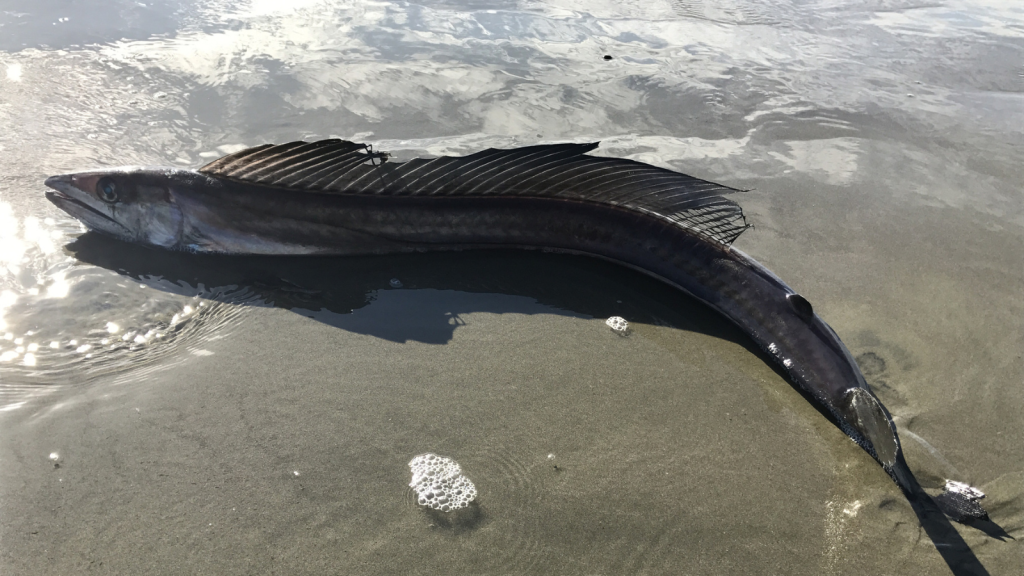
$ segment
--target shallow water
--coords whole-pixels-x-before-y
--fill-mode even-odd
[[[204,258],[142,250],[90,235],[44,199],[42,181],[47,175],[100,166],[147,164],[194,167],[247,145],[334,136],[370,142],[400,159],[554,141],[602,141],[598,153],[642,160],[752,191],[737,197],[755,226],[736,242],[808,298],[857,356],[867,378],[899,424],[910,466],[928,489],[954,478],[982,488],[995,528],[956,527],[980,562],[994,575],[1024,567],[1024,394],[1024,212],[1020,192],[1024,176],[1024,9],[1011,2],[818,1],[806,2],[334,2],[198,1],[66,3],[11,0],[0,15],[0,318],[0,565],[5,573],[263,573],[679,573],[936,574],[950,571],[903,497],[881,469],[776,373],[738,331],[670,289],[615,266],[564,256],[507,253],[298,260]],[[425,451],[455,458],[479,489],[478,505],[456,516],[432,515],[414,505],[406,463]],[[614,314],[630,321],[632,335],[620,338],[603,323]]]

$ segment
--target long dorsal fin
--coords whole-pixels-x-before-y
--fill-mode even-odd
[[[388,154],[373,151],[366,145],[335,139],[313,142],[295,142],[254,147],[223,157],[200,168],[199,172],[216,177],[256,184],[316,193],[439,196],[510,196],[572,199],[613,205],[662,217],[724,245],[729,245],[748,227],[740,206],[720,195],[738,190],[680,173],[630,160],[586,155],[599,143],[541,145],[510,149],[488,149],[463,157],[443,157],[386,163]]]

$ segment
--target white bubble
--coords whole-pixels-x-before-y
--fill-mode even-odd
[[[621,335],[628,333],[629,329],[628,323],[623,317],[614,316],[607,319],[606,323],[612,330]]]
[[[106,325],[106,329],[108,333],[113,334],[119,331],[119,326],[115,323],[111,322],[107,322]]]
[[[431,453],[415,456],[408,464],[412,473],[412,480],[410,485],[417,494],[419,505],[444,512],[448,512],[467,507],[477,497],[477,491],[472,481],[462,474],[460,465],[452,459]]]
[[[34,352],[38,350],[39,346],[37,343],[30,343],[27,347],[28,352]]]
[[[81,353],[87,352],[87,351],[91,349],[91,345],[85,344],[82,345],[76,348],[76,352]]]
[[[7,66],[6,75],[8,80],[15,82],[20,81],[22,76],[22,65],[18,63],[8,63]]]
[[[57,341],[51,341],[49,345],[51,349],[55,349],[59,348],[59,342]]]
[[[22,361],[25,366],[36,366],[36,358],[34,354],[30,353],[26,353],[23,357]]]
[[[59,459],[59,455],[57,452],[53,452],[49,454],[49,459],[54,461]]]

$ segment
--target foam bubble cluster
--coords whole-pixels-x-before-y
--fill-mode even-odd
[[[418,504],[436,510],[447,512],[467,507],[475,499],[477,492],[473,483],[462,473],[460,465],[452,459],[431,453],[415,456],[409,463],[412,474],[411,486],[418,496]]]
[[[606,324],[614,331],[619,334],[626,334],[629,330],[628,322],[623,318],[618,316],[614,316],[606,319]]]

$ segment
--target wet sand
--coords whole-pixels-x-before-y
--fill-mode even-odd
[[[691,573],[863,572],[865,558],[847,566],[850,523],[898,525],[908,509],[881,469],[758,359],[738,344],[665,327],[637,325],[629,338],[617,337],[601,320],[543,314],[542,307],[521,299],[526,313],[466,313],[449,344],[398,343],[343,331],[280,309],[263,309],[228,338],[209,343],[191,360],[152,376],[145,386],[98,386],[70,404],[49,409],[12,428],[3,460],[22,462],[23,484],[7,495],[7,522],[22,529],[7,536],[9,559],[13,572],[75,572],[100,563],[109,572],[315,573],[323,571],[382,574],[447,571],[459,573],[665,573],[685,565]],[[416,506],[407,487],[411,456],[430,451],[455,457],[479,489],[478,507],[455,515],[449,527]],[[399,322],[388,307],[444,307],[452,294],[395,290],[360,312],[376,323]],[[903,562],[938,559],[923,542],[917,550],[894,549]],[[852,506],[845,491],[865,505],[853,519],[838,510]],[[53,451],[60,453],[59,469],[45,457]],[[483,296],[498,306],[511,297]]]
[[[633,324],[630,337],[617,336],[600,319],[568,312],[523,296],[418,288],[417,269],[402,274],[410,288],[378,290],[370,304],[345,315],[325,311],[311,317],[276,307],[254,307],[222,337],[201,342],[140,382],[97,382],[80,394],[3,414],[4,562],[13,573],[299,573],[653,573],[934,574],[947,569],[899,492],[879,466],[767,365],[740,334],[694,303],[628,271],[585,261],[573,275],[571,258],[499,255],[512,265],[561,268],[594,306],[644,309],[666,317]],[[1011,460],[1021,429],[971,414],[1001,409],[989,399],[965,393],[954,406],[925,406],[919,419],[886,381],[929,383],[946,369],[926,346],[910,351],[879,336],[893,330],[881,316],[886,303],[849,312],[829,309],[830,288],[819,283],[821,307],[858,354],[873,354],[869,377],[904,429],[924,436],[986,493],[993,518],[1016,538],[1021,533],[1021,474]],[[476,506],[453,515],[431,514],[414,504],[406,463],[423,451],[455,457],[481,492]],[[992,574],[1011,573],[1021,557],[1018,543],[996,541],[974,528],[960,527],[960,532]],[[936,486],[946,469],[904,434],[908,457],[922,481]],[[477,256],[453,256],[452,271],[467,269]],[[837,275],[843,263],[823,257],[818,265]],[[410,261],[379,259],[393,271]],[[949,326],[939,313],[923,325]],[[607,293],[592,284],[606,276]],[[782,260],[775,269],[806,264]],[[954,396],[961,387],[953,381],[945,388]],[[1004,377],[1020,368],[1008,361]],[[984,450],[969,439],[985,437]]]

